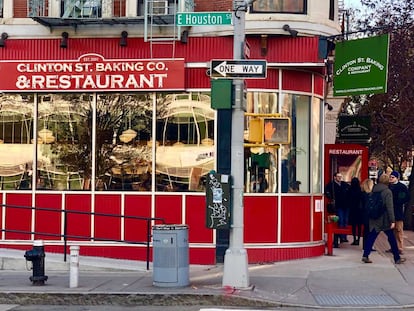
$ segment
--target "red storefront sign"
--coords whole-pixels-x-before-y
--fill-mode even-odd
[[[115,91],[138,90],[184,90],[184,59],[106,59],[100,54],[83,54],[78,60],[42,61],[0,61],[0,91],[22,92],[29,91],[41,92],[46,91]]]

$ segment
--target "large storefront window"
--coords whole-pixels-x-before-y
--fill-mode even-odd
[[[91,101],[93,96],[86,94],[43,94],[37,96],[37,144],[38,148],[37,157],[37,161],[36,188],[44,190],[77,190],[90,189],[91,169],[91,149],[92,137],[91,133],[92,107]]]
[[[211,109],[210,95],[198,92],[176,94],[175,93],[88,93],[30,94],[24,95],[6,94],[0,95],[0,188],[4,190],[32,189],[34,184],[36,190],[91,190],[93,186],[98,191],[204,191],[205,176],[215,165],[214,123],[215,111]]]
[[[0,94],[0,189],[5,190],[28,189],[32,188],[32,172],[34,152],[34,145],[32,140],[33,134],[33,117],[34,99],[33,95]]]
[[[214,125],[215,111],[211,109],[210,96],[206,94],[195,92],[197,93],[171,94],[159,94],[157,102],[156,157],[157,191],[204,191],[205,176],[210,170],[214,169],[215,159],[214,132]]]
[[[96,190],[120,190],[151,191],[151,175],[152,155],[151,143],[152,129],[152,93],[147,94],[101,94],[97,95],[96,112],[96,141],[95,145],[96,177]]]
[[[252,10],[253,13],[293,13],[306,14],[307,0],[258,0],[254,2],[253,1]]]
[[[283,94],[282,105],[282,116],[291,117],[292,132],[290,145],[282,145],[281,149],[282,165],[282,192],[303,192],[308,193],[310,190],[309,180],[310,168],[310,137],[311,133],[310,118],[310,96]]]
[[[323,148],[321,137],[321,99],[313,98],[312,105],[311,129],[312,133],[312,187],[311,191],[314,193],[322,193],[322,180],[321,155],[322,157],[321,151]]]
[[[321,154],[320,115],[320,100],[315,98],[311,104],[311,97],[303,95],[282,94],[278,101],[278,93],[250,92],[247,95],[247,110],[246,127],[249,123],[249,119],[259,115],[274,115],[291,120],[291,127],[290,140],[288,144],[258,144],[258,146],[247,145],[245,152],[246,192],[270,192],[293,193],[297,192],[306,193],[313,191],[320,191],[321,170],[320,165]],[[250,129],[246,129],[247,134]]]

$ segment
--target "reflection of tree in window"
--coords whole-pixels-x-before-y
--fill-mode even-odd
[[[39,145],[38,162],[38,186],[48,189],[64,190],[73,189],[71,190],[89,189],[91,174],[91,137],[90,133],[91,125],[89,121],[91,116],[91,96],[80,94],[50,94],[46,95],[39,95],[38,100],[38,141]]]
[[[152,100],[150,94],[98,94],[97,107],[96,172],[99,183],[99,186],[97,182],[97,189],[102,190],[108,189],[117,190],[150,190],[150,181],[148,173],[152,160],[151,148],[148,143],[151,137],[152,109]]]

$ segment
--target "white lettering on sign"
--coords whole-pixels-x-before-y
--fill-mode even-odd
[[[46,88],[53,89],[69,89],[73,88],[80,89],[123,89],[136,88],[140,89],[148,87],[149,88],[164,88],[164,79],[168,78],[166,74],[151,74],[147,76],[142,74],[137,75],[131,74],[127,76],[119,75],[77,75],[63,75],[59,76],[55,75],[32,75],[30,80],[27,76],[22,75],[17,78],[16,87],[21,90],[30,89],[42,89]]]
[[[223,76],[226,76],[226,74],[263,74],[264,70],[264,66],[260,65],[252,64],[227,64],[227,61],[224,61],[218,65],[214,68],[215,71],[219,73]]]
[[[330,151],[329,149],[329,154],[334,154],[351,155],[360,155],[364,152],[361,150],[349,150],[335,149],[331,149]]]
[[[19,91],[45,90],[50,89],[57,90],[112,90],[135,89],[184,89],[184,59],[166,60],[157,59],[153,60],[106,60],[99,54],[87,54],[81,56],[78,60],[68,61],[0,61],[0,75],[4,78],[0,90]]]

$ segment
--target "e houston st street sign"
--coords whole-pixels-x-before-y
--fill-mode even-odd
[[[232,12],[180,12],[182,13],[177,13],[176,18],[176,22],[178,26],[198,26],[221,25],[232,25]]]
[[[267,70],[267,62],[264,60],[211,60],[210,76],[216,78],[266,78]]]

